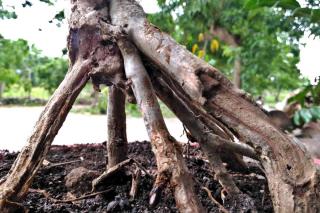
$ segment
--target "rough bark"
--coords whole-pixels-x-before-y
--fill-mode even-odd
[[[174,112],[187,126],[193,136],[197,137],[217,174],[220,182],[227,190],[239,193],[221,165],[219,157],[221,150],[240,153],[260,160],[267,178],[275,212],[320,212],[319,195],[320,189],[319,171],[306,151],[274,126],[264,112],[242,92],[235,88],[230,81],[218,71],[190,53],[171,38],[149,23],[141,7],[134,0],[110,0],[110,16],[113,24],[121,27],[138,49],[123,37],[118,41],[124,60],[126,74],[143,115],[157,161],[158,173],[154,188],[151,193],[151,204],[155,204],[163,187],[169,182],[174,193],[177,206],[181,212],[204,212],[194,192],[192,179],[187,169],[179,147],[166,128],[152,85],[140,58],[138,50],[144,54],[148,62],[159,69],[161,78],[165,83],[163,88],[169,90],[162,93],[161,87],[157,88],[158,95],[164,100],[170,91],[174,98],[166,100],[168,105],[175,109],[174,103],[180,106]],[[119,50],[109,39],[114,39],[108,35],[101,35],[100,28],[109,17],[107,1],[78,0],[73,2],[68,43],[71,68],[66,77],[46,106],[27,145],[18,156],[5,181],[0,180],[0,211],[5,212],[8,205],[23,198],[49,147],[67,115],[76,97],[91,76],[97,90],[100,84],[113,85],[120,89],[124,89],[122,61]],[[233,143],[234,136],[251,147]]]
[[[222,163],[221,154],[225,155],[225,151],[229,154],[237,153],[245,155],[255,159],[257,159],[255,152],[250,148],[242,144],[234,143],[224,139],[219,136],[214,134],[199,118],[195,118],[191,110],[186,106],[191,105],[185,103],[175,95],[172,89],[163,79],[159,73],[156,74],[156,69],[148,73],[152,76],[154,86],[157,92],[158,97],[165,103],[186,126],[191,133],[197,140],[200,144],[202,150],[206,155],[213,170],[216,178],[220,183],[224,189],[232,199],[239,212],[240,208],[244,211],[255,211],[254,202],[250,197],[242,193],[236,185]]]
[[[156,205],[163,188],[169,183],[174,193],[174,195],[178,209],[182,212],[205,212],[195,193],[192,178],[188,171],[182,155],[181,150],[174,138],[169,133],[163,119],[151,82],[143,65],[138,52],[134,46],[129,42],[121,38],[117,43],[120,48],[124,61],[126,77],[132,84],[132,88],[141,112],[142,112],[144,120],[156,159],[158,172],[157,178],[150,196],[150,206]]]
[[[72,70],[68,73],[63,81],[50,100],[47,104],[38,121],[31,136],[28,141],[28,143],[23,149],[17,158],[8,175],[6,181],[0,185],[0,209],[2,212],[11,211],[5,208],[7,202],[21,200],[28,191],[29,186],[46,155],[55,136],[58,132],[64,121],[76,98],[85,84],[89,80],[88,74],[90,61],[86,61],[75,65]]]
[[[95,85],[99,83],[121,85],[123,73],[118,71],[121,70],[122,64],[120,53],[114,44],[105,41],[100,34],[100,32],[91,22],[93,18],[88,16],[97,2],[73,2],[73,12],[69,21],[70,29],[68,39],[68,44],[70,63],[70,68],[65,78],[53,95],[45,107],[35,127],[33,132],[26,145],[20,153],[8,174],[5,181],[1,181],[0,190],[0,212],[11,211],[7,207],[22,199],[26,194],[33,178],[40,167],[45,156],[48,151],[53,140],[62,125],[76,98],[91,76]]]
[[[121,0],[121,1],[111,1],[111,19],[114,24],[124,27],[130,38],[144,55],[148,57],[150,61],[158,66],[165,75],[170,76],[174,83],[183,88],[184,95],[204,109],[222,123],[233,131],[238,138],[253,147],[258,154],[268,180],[269,187],[273,201],[274,208],[276,212],[301,212],[320,211],[319,194],[319,173],[308,153],[301,147],[272,125],[265,113],[244,94],[235,88],[230,81],[217,70],[196,57],[190,53],[183,47],[175,42],[171,37],[163,33],[147,21],[141,8],[131,1]]]
[[[127,146],[126,125],[125,102],[125,95],[122,90],[114,86],[109,87],[108,106],[107,110],[108,122],[108,134],[107,149],[108,163],[107,168],[110,168],[125,160],[127,157]]]

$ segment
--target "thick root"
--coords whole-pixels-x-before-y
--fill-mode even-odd
[[[120,38],[117,42],[124,59],[126,78],[132,82],[132,88],[138,104],[143,115],[146,126],[152,145],[156,157],[158,170],[158,175],[156,180],[154,189],[151,193],[150,205],[155,205],[159,198],[159,193],[163,187],[170,183],[171,188],[173,191],[178,209],[182,212],[204,212],[204,210],[194,191],[193,181],[189,173],[184,161],[181,150],[177,145],[175,139],[170,136],[163,119],[151,82],[143,65],[137,50],[130,42],[122,38]]]

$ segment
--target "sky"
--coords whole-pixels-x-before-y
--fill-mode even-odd
[[[68,8],[68,0],[58,0],[54,7],[50,7],[46,4],[38,1],[35,1],[33,6],[24,8],[21,6],[26,0],[3,0],[3,5],[14,6],[18,17],[17,19],[1,20],[0,23],[0,34],[9,39],[15,39],[22,38],[35,45],[38,49],[42,50],[43,54],[48,56],[57,57],[62,55],[62,50],[66,45],[66,38],[68,31],[67,22],[62,23],[61,27],[57,27],[55,23],[50,24],[49,22],[54,16],[58,12],[64,9]],[[300,59],[301,59],[298,67],[303,75],[307,77],[312,81],[315,77],[320,75],[320,39],[315,40],[306,36],[301,41],[307,45],[301,46]],[[156,0],[140,0],[140,3],[147,13],[153,13],[159,11],[159,9]],[[304,0],[298,0],[301,2]]]

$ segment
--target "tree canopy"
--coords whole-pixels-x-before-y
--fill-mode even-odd
[[[311,8],[317,6],[318,1],[308,1],[308,8],[302,8],[296,0],[280,1],[273,1],[232,0],[228,1],[212,0],[193,1],[169,0],[171,1],[157,0],[161,8],[161,12],[150,16],[151,21],[153,22],[163,30],[169,32],[181,43],[186,45],[188,49],[202,58],[219,68],[231,78],[235,67],[235,61],[238,59],[241,64],[241,76],[242,88],[251,93],[256,95],[260,95],[267,90],[277,94],[283,89],[287,90],[297,88],[307,82],[302,80],[298,69],[296,66],[299,61],[299,39],[303,36],[305,32],[309,32],[317,36],[319,35],[319,9]]]
[[[157,0],[161,9],[159,13],[149,15],[149,19],[163,30],[170,33],[175,39],[201,58],[222,70],[229,78],[234,79],[238,75],[241,81],[241,88],[256,96],[271,94],[278,100],[281,91],[291,90],[308,85],[308,81],[301,76],[297,65],[300,59],[299,54],[300,39],[306,34],[320,36],[320,9],[318,0],[308,0],[303,7],[295,0],[230,0],[226,1],[214,0],[202,0],[198,1],[186,0]],[[20,82],[26,89],[30,88],[30,84],[43,86],[50,91],[61,81],[67,67],[65,59],[50,59],[35,52],[17,57],[16,61],[10,61],[12,67],[8,68],[1,64],[1,81],[9,85],[22,77],[24,80]],[[3,6],[0,0],[0,18],[17,18],[13,8]],[[45,0],[27,0],[22,2],[23,7],[32,7],[35,1],[40,1],[51,6],[57,1]],[[57,24],[65,18],[64,12],[60,11],[48,22]],[[1,61],[8,60],[3,57],[11,57],[12,49],[2,52],[8,56],[1,55]],[[10,40],[2,41],[2,45],[6,45]],[[18,41],[15,45],[20,45]],[[29,72],[25,71],[28,67]],[[60,72],[57,70],[65,70]]]

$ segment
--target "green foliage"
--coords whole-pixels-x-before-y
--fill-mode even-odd
[[[320,106],[312,106],[314,107],[307,108],[303,108],[295,113],[293,119],[294,124],[297,126],[301,126],[306,123],[308,123],[312,121],[315,121],[320,120]]]
[[[21,39],[14,41],[6,39],[0,37],[0,50],[1,48],[0,55],[0,83],[8,85],[15,83],[19,80],[19,72],[21,72],[21,67],[23,63],[25,57],[27,56],[28,52],[28,45],[26,41]]]
[[[38,1],[46,3],[51,6],[54,5],[54,1],[50,0],[40,0]]]
[[[288,103],[297,102],[303,107],[313,105],[320,105],[320,81],[318,81],[319,82],[315,85],[312,85],[310,84],[304,87],[303,88],[300,92],[295,95],[288,100]]]
[[[6,85],[7,89],[10,89],[10,86],[14,84],[19,84],[28,95],[26,96],[31,96],[31,92],[33,87],[39,86],[45,88],[51,93],[54,91],[62,80],[68,68],[68,64],[66,59],[60,58],[50,58],[41,56],[39,51],[34,46],[30,46],[25,40],[20,39],[16,41],[11,40],[0,37],[0,84]]]
[[[245,7],[249,9],[254,9],[262,7],[280,7],[286,9],[295,9],[300,7],[300,4],[295,0],[257,0],[247,0],[245,3]]]
[[[309,29],[312,33],[316,34],[317,24],[311,22],[311,16],[303,15],[299,19],[298,15],[304,11],[307,15],[311,10],[313,15],[312,21],[317,15],[317,10],[312,8],[302,9],[296,0],[285,0],[281,1],[269,0],[231,0],[227,1],[215,0],[201,0],[197,1],[189,0],[181,1],[183,0],[157,0],[162,10],[157,14],[152,15],[150,19],[153,23],[173,35],[176,40],[184,45],[191,51],[211,64],[219,68],[228,76],[232,78],[235,60],[240,57],[241,65],[241,72],[242,88],[254,95],[260,95],[266,91],[273,92],[275,96],[284,90],[291,90],[299,87],[305,84],[306,80],[300,78],[300,73],[296,66],[299,61],[299,39],[303,36],[305,31]],[[228,40],[212,34],[213,30],[218,28],[223,29],[231,36],[236,44],[231,44],[225,41]],[[212,48],[211,44],[213,40],[217,40],[220,48]],[[199,35],[204,35],[203,39],[199,39]]]
[[[62,58],[54,58],[52,59],[47,57],[43,57],[38,59],[38,64],[34,67],[35,79],[36,80],[35,84],[42,87],[46,89],[51,93],[56,89],[63,79],[68,69],[68,61]]]
[[[6,8],[3,7],[2,0],[0,0],[0,19],[9,18],[17,18],[17,16],[14,11],[10,11]]]

